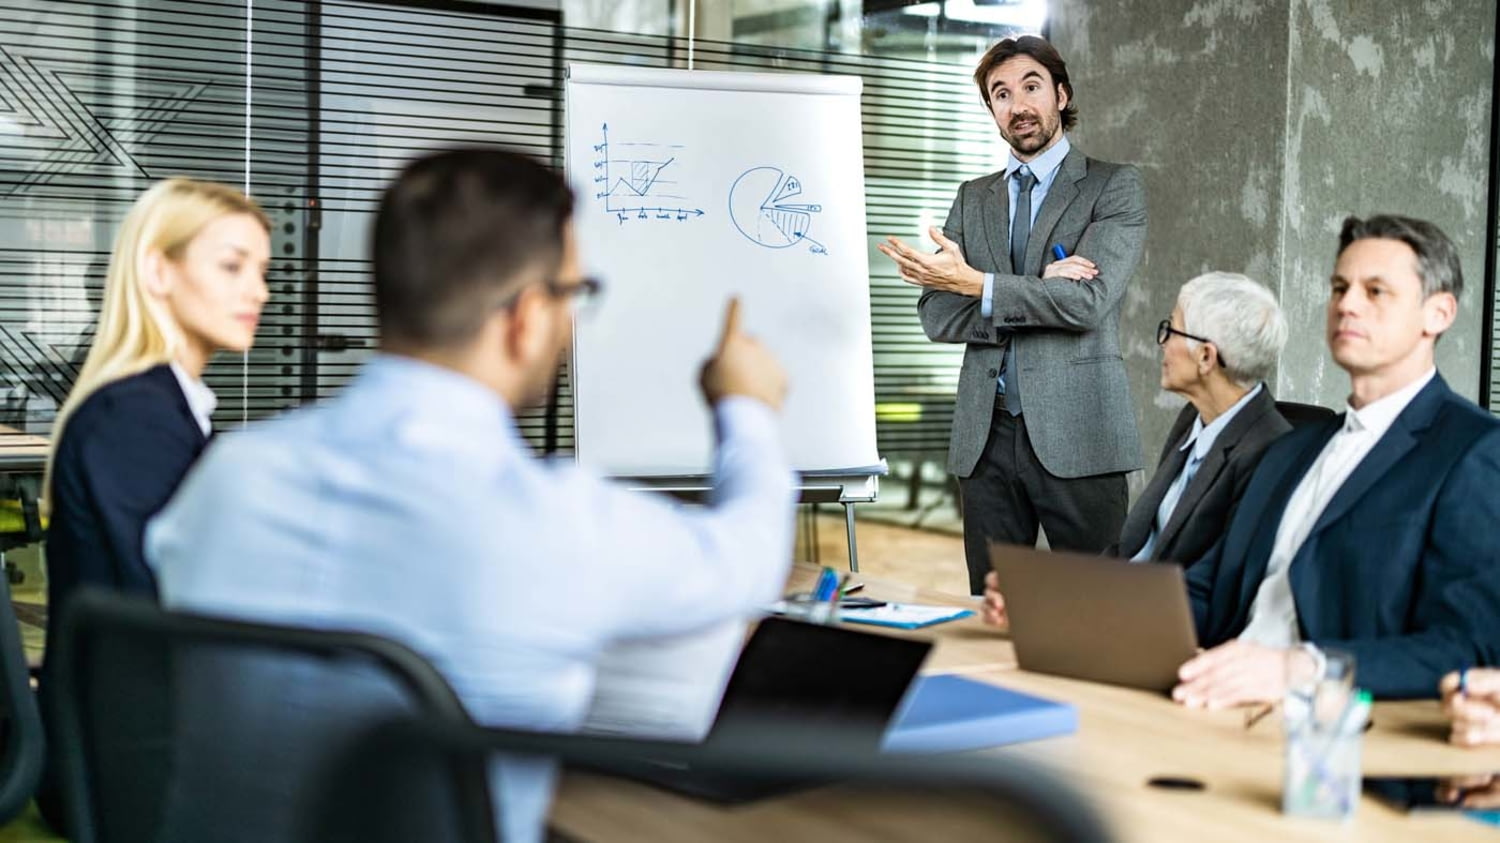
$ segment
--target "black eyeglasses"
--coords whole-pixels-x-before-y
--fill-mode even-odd
[[[597,278],[586,277],[575,282],[569,283],[554,279],[542,282],[541,286],[553,300],[566,300],[575,315],[593,311],[602,297],[603,291],[603,282]],[[513,291],[497,308],[509,309],[514,307],[526,287]]]
[[[569,284],[554,279],[544,284],[545,288],[551,297],[568,301],[575,313],[591,311],[596,307],[603,294],[603,281],[593,277],[585,277],[574,283]]]
[[[1164,346],[1173,334],[1200,342],[1214,344],[1217,352],[1219,347],[1211,340],[1184,332],[1172,327],[1170,318],[1161,320],[1157,327],[1156,340],[1158,344]],[[1222,353],[1218,353],[1218,362],[1221,367],[1227,367]]]

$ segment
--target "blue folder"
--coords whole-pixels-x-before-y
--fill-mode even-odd
[[[1074,706],[951,675],[920,676],[909,692],[892,726],[885,735],[883,747],[886,751],[900,753],[926,753],[974,750],[1068,734],[1077,731],[1077,712]]]

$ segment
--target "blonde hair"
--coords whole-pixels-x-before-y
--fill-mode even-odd
[[[94,392],[109,384],[174,359],[183,342],[180,329],[161,301],[148,294],[143,283],[147,258],[158,251],[171,261],[180,260],[190,242],[211,222],[226,215],[251,214],[269,233],[271,226],[260,206],[235,188],[216,183],[174,177],[154,185],[137,199],[116,234],[104,288],[103,299],[91,348],[80,373],[54,422],[43,487],[45,497],[50,501],[53,463],[67,420]]]

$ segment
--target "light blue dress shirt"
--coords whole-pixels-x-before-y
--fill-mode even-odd
[[[619,641],[687,634],[754,613],[779,595],[790,565],[795,480],[780,445],[777,419],[765,405],[745,397],[721,401],[714,415],[719,437],[712,505],[685,509],[661,497],[624,490],[568,462],[537,460],[519,435],[507,405],[485,386],[455,372],[404,357],[379,356],[336,399],[216,439],[168,507],[147,527],[146,552],[167,607],[270,622],[361,629],[401,640],[434,663],[479,723],[542,730],[575,730],[588,709],[600,650]],[[553,772],[549,765],[504,760],[492,768],[494,794],[505,840],[539,840],[550,799]]]
[[[1203,425],[1201,414],[1195,419],[1190,434],[1179,450],[1184,451],[1192,449],[1182,469],[1163,497],[1155,516],[1151,533],[1139,552],[1131,558],[1132,563],[1149,560],[1157,540],[1205,458],[1212,449],[1218,437],[1237,414],[1264,389],[1263,384],[1258,385],[1207,426]]]
[[[1031,214],[1028,226],[1034,224],[1037,215],[1056,178],[1061,164],[1071,149],[1070,142],[1065,134],[1055,145],[1027,164],[1019,161],[1012,152],[1009,156],[1004,172],[1009,196],[1009,231],[1015,231],[1015,215],[1020,193],[1019,180],[1012,177],[1023,166],[1028,167],[1037,181],[1032,187]],[[985,273],[981,301],[981,316],[987,320],[993,315],[993,273]],[[1009,254],[1009,243],[1005,247],[1005,253]]]

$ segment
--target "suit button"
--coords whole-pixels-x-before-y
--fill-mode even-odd
[[[990,368],[988,372],[989,377],[993,378],[998,377],[1000,371],[996,368]]]

